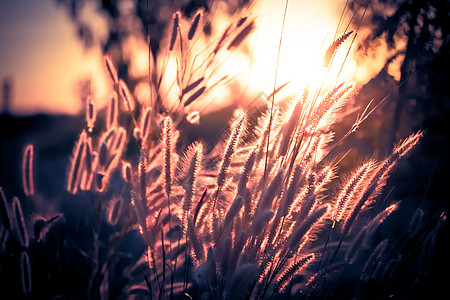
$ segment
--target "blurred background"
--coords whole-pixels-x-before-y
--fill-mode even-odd
[[[244,0],[223,1],[201,0],[52,0],[34,1],[19,0],[15,1],[0,1],[0,26],[1,138],[2,146],[0,184],[17,186],[16,163],[25,143],[34,143],[37,148],[57,147],[66,157],[77,134],[83,126],[82,115],[87,94],[91,92],[98,108],[104,107],[112,90],[101,59],[107,53],[118,67],[119,77],[123,78],[139,101],[149,98],[148,77],[149,65],[156,65],[165,51],[173,12],[180,11],[189,19],[200,6],[210,15],[204,23],[204,40],[216,39],[230,22],[244,14],[256,17],[257,27],[244,46],[227,58],[227,65],[220,71],[224,74],[232,73],[236,79],[223,88],[212,104],[207,105],[207,111],[231,112],[227,107],[247,107],[264,103],[265,97],[272,92],[284,4],[267,0],[254,1]],[[448,164],[449,138],[445,123],[450,108],[448,83],[449,1],[434,1],[412,0],[334,1],[320,0],[313,3],[309,1],[289,1],[281,49],[277,81],[278,85],[290,82],[280,93],[279,98],[301,92],[306,85],[315,86],[350,80],[355,81],[359,91],[352,112],[336,130],[341,134],[351,126],[359,112],[371,101],[372,107],[382,102],[372,115],[345,145],[356,150],[350,152],[350,158],[385,155],[398,140],[419,129],[428,130],[419,161],[423,177],[410,179],[417,183],[397,190],[407,193],[414,186],[413,194],[423,196],[427,185],[416,182],[427,182],[432,175],[437,190],[446,181],[438,176]],[[325,76],[321,63],[327,46],[340,34],[351,29],[357,31],[342,48],[335,60],[336,67]],[[408,177],[420,175],[407,171]],[[49,138],[41,138],[40,133],[44,133]],[[447,194],[434,197],[446,198]],[[52,162],[56,158],[52,152]]]
[[[246,95],[256,97],[260,92],[270,93],[272,88],[284,5],[269,0],[255,1],[174,1],[138,0],[106,1],[84,0],[75,1],[65,0],[45,0],[37,2],[18,0],[19,1],[0,1],[0,34],[1,46],[0,75],[4,92],[9,89],[9,98],[2,98],[2,108],[16,115],[30,115],[38,113],[76,115],[83,109],[83,91],[88,81],[100,107],[105,103],[110,91],[103,67],[102,56],[107,53],[117,62],[120,76],[127,79],[127,84],[134,85],[148,75],[148,36],[152,54],[155,59],[168,34],[167,28],[170,24],[174,10],[182,10],[185,16],[191,17],[198,7],[205,7],[214,17],[207,21],[205,32],[209,39],[215,38],[243,11],[257,17],[257,29],[248,42],[247,48],[232,56],[230,65],[243,62],[237,82],[248,89]],[[314,3],[307,1],[293,1],[289,4],[279,64],[279,82],[292,81],[290,92],[300,91],[306,83],[311,84],[321,70],[321,61],[327,46],[333,41],[341,12],[346,4],[346,0],[332,1],[321,0]],[[393,49],[389,49],[382,43],[367,53],[370,59],[366,59],[357,54],[355,46],[346,63],[341,80],[354,80],[359,84],[364,84],[383,67],[385,60],[393,53]],[[399,66],[401,59],[396,59],[388,71],[399,80]],[[340,34],[348,23],[353,11],[347,11]],[[360,28],[358,40],[367,35],[370,29]],[[350,29],[355,29],[357,25],[351,25]],[[341,53],[345,57],[347,48]]]

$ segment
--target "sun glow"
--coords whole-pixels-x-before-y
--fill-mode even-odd
[[[244,14],[249,18],[255,18],[256,28],[238,48],[217,53],[219,57],[215,58],[214,72],[204,72],[206,89],[202,96],[191,105],[186,113],[198,112],[202,114],[213,110],[219,110],[233,102],[242,108],[254,106],[270,105],[269,95],[278,87],[285,86],[276,93],[276,101],[301,93],[306,86],[313,90],[330,87],[340,82],[354,82],[358,85],[365,84],[377,72],[382,68],[383,54],[362,65],[355,53],[359,38],[367,34],[360,31],[358,37],[354,32],[343,42],[335,53],[328,67],[324,67],[324,59],[327,49],[341,34],[356,29],[351,26],[347,28],[348,22],[345,18],[337,31],[339,15],[345,4],[344,0],[313,3],[303,0],[289,2],[282,36],[281,34],[284,10],[284,2],[276,2],[268,0],[260,0]],[[238,16],[229,17],[223,5],[219,3],[218,8],[214,13],[210,36],[196,33],[191,43],[183,42],[183,55],[176,54],[180,47],[176,44],[174,52],[164,50],[159,53],[156,67],[163,76],[160,89],[166,106],[172,108],[179,103],[180,92],[177,81],[186,84],[196,78],[181,78],[180,73],[195,74],[200,78],[211,50],[217,43],[226,28],[239,20]],[[145,55],[146,51],[136,50],[132,51],[133,60],[140,61],[132,66],[143,66],[148,60]],[[186,35],[192,20],[182,17],[180,23],[182,35]],[[168,28],[162,43],[162,49],[168,49],[171,28]],[[225,84],[215,85],[224,75],[229,75]],[[189,68],[184,71],[179,67],[183,64]],[[197,74],[191,70],[201,70]],[[145,68],[141,68],[141,72],[146,72]],[[282,37],[280,49],[280,37]]]
[[[240,47],[231,51],[218,52],[215,60],[218,64],[214,68],[214,73],[206,74],[209,86],[218,81],[225,74],[235,79],[225,85],[206,91],[203,98],[210,101],[196,101],[190,109],[203,111],[216,110],[230,103],[230,99],[238,102],[240,106],[247,107],[253,105],[261,105],[273,91],[276,71],[277,75],[277,87],[289,83],[278,93],[276,98],[280,99],[302,91],[303,87],[318,88],[323,84],[328,85],[334,84],[339,74],[342,80],[348,80],[349,72],[340,72],[340,64],[344,60],[346,51],[336,56],[332,66],[339,66],[327,69],[323,68],[323,60],[326,49],[333,41],[336,28],[336,15],[337,7],[327,6],[314,7],[307,3],[294,3],[289,7],[283,34],[277,71],[277,60],[284,6],[276,3],[265,0],[260,2],[250,10],[249,18],[255,17],[256,29]],[[192,43],[183,43],[183,58],[163,50],[159,55],[157,68],[164,74],[161,87],[166,105],[172,106],[176,103],[180,93],[174,80],[191,81],[192,79],[183,79],[178,75],[183,73],[180,63],[190,59],[189,66],[193,71],[202,64],[210,52],[207,47],[214,47],[228,25],[237,21],[223,13],[220,7],[214,14],[211,38],[197,34]],[[188,30],[191,21],[183,18],[181,22],[181,32]],[[163,45],[168,44],[170,35],[170,27],[166,35],[168,41],[163,41]],[[197,53],[189,58],[189,53]],[[211,105],[210,99],[215,99]],[[175,45],[176,52],[179,46]]]
[[[349,43],[343,45],[345,50],[337,55],[331,68],[326,70],[323,66],[323,60],[326,49],[333,41],[337,24],[337,12],[341,1],[336,1],[332,4],[326,5],[319,5],[305,1],[295,1],[289,3],[283,33],[279,57],[277,76],[277,87],[289,82],[276,98],[280,99],[295,92],[300,92],[306,85],[312,88],[319,87],[323,84],[331,84],[335,82],[346,53]],[[257,94],[262,92],[266,95],[270,94],[273,90],[284,8],[279,2],[264,0],[255,5],[254,14],[259,16],[260,21],[252,39],[253,55],[253,63],[251,68],[252,80],[250,84],[250,92]],[[351,70],[345,69],[340,73],[340,80],[348,80],[354,77]]]
[[[165,37],[161,42],[161,49],[156,60],[156,65],[148,67],[148,48],[142,36],[138,39],[128,39],[125,49],[125,55],[131,66],[130,75],[135,78],[146,78],[148,69],[156,70],[161,79],[161,85],[158,90],[165,107],[170,110],[184,109],[187,116],[194,116],[194,123],[198,122],[197,115],[219,110],[233,103],[242,108],[269,106],[272,100],[267,98],[278,88],[275,101],[283,100],[291,96],[301,94],[306,87],[312,90],[324,90],[341,82],[354,82],[358,85],[363,84],[381,67],[375,64],[378,60],[374,59],[369,65],[360,66],[354,47],[358,42],[352,27],[346,28],[348,20],[343,22],[337,31],[339,13],[345,3],[341,0],[331,3],[310,3],[306,1],[297,1],[289,3],[282,35],[281,34],[284,10],[282,3],[265,0],[260,0],[243,15],[255,21],[255,29],[239,47],[228,50],[224,49],[216,53],[212,54],[219,40],[230,24],[236,24],[242,14],[230,17],[225,11],[224,3],[220,4],[214,14],[210,35],[196,33],[192,40],[188,40],[187,35],[193,20],[182,16],[179,20],[182,46],[179,39],[175,44],[173,50],[169,51],[171,32],[171,22],[166,30]],[[186,95],[184,101],[197,90],[204,88],[199,97],[188,107],[182,108],[182,87],[201,78],[205,78],[199,88]],[[329,47],[342,33],[353,31],[335,53],[328,67],[324,67],[325,53]],[[151,102],[157,91],[142,82],[135,87],[134,95],[141,102]],[[210,56],[214,54],[214,63],[209,65]],[[202,19],[200,27],[205,24]]]

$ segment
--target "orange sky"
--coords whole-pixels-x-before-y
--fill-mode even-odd
[[[86,52],[76,35],[76,29],[70,20],[65,9],[56,5],[56,1],[50,0],[32,1],[22,0],[0,1],[0,80],[6,77],[12,78],[13,82],[12,101],[10,109],[13,113],[22,114],[30,114],[39,112],[54,113],[77,113],[80,109],[81,104],[76,94],[76,82],[102,67],[98,64],[101,54],[98,47]]]
[[[66,10],[56,5],[54,0],[29,1],[25,0],[0,1],[0,80],[8,76],[13,79],[13,100],[11,106],[11,112],[19,114],[30,114],[39,112],[71,114],[80,113],[81,103],[74,87],[78,80],[90,77],[93,73],[93,89],[99,105],[105,103],[109,93],[104,72],[102,71],[100,46],[86,52],[76,35],[76,29],[68,17]],[[315,78],[322,78],[320,72],[321,59],[334,34],[338,18],[345,1],[318,0],[312,1],[289,1],[288,11],[280,56],[278,83],[292,82],[285,93],[300,92],[304,84],[314,84]],[[251,67],[247,68],[250,62],[237,53],[228,65],[234,72],[238,65],[241,69],[238,81],[248,89],[249,97],[256,96],[262,92],[269,94],[273,88],[276,59],[284,7],[284,1],[258,0],[252,14],[257,17],[258,28],[249,41],[249,48],[254,52]],[[371,58],[369,67],[357,66],[353,60],[348,60],[344,71],[341,80],[356,80],[358,84],[366,82],[374,72],[378,72],[382,65]],[[97,16],[94,21],[100,37],[106,35],[106,24],[103,19]],[[345,44],[338,59],[343,59],[349,44]]]

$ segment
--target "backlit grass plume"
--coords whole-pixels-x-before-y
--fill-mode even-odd
[[[128,193],[142,237],[147,244],[147,257],[149,268],[147,275],[148,293],[162,299],[182,292],[192,297],[225,298],[234,297],[263,299],[275,294],[314,295],[321,284],[348,267],[356,268],[357,254],[370,246],[370,236],[394,209],[390,208],[365,227],[354,228],[363,213],[371,214],[370,205],[381,191],[389,174],[400,158],[408,154],[419,141],[422,133],[413,135],[393,149],[393,153],[380,163],[370,160],[350,174],[336,195],[329,192],[328,187],[335,178],[336,166],[327,161],[333,134],[330,128],[353,93],[356,86],[344,82],[319,93],[306,93],[274,112],[273,121],[270,129],[267,122],[269,111],[262,114],[256,127],[250,127],[257,133],[255,138],[240,139],[244,135],[253,136],[244,130],[247,126],[247,115],[242,115],[231,124],[229,137],[210,152],[205,152],[202,143],[196,142],[185,151],[174,151],[174,145],[181,129],[176,127],[173,119],[179,116],[168,113],[155,113],[150,107],[141,109],[142,118],[136,118],[141,135],[123,134],[129,139],[134,139],[141,145],[139,164],[126,168]],[[107,165],[118,156],[122,156],[126,142],[118,142],[117,132],[125,129],[118,124],[99,136],[97,173],[105,174],[103,180],[111,177]],[[384,254],[379,245],[361,267],[358,279],[364,285],[372,268],[373,260]],[[322,241],[317,236],[328,231],[332,237],[322,247],[322,254],[314,251]],[[269,150],[263,146],[271,129]],[[332,235],[334,227],[342,231],[340,236]],[[237,285],[241,286],[239,296],[233,294]],[[128,162],[122,161],[113,165],[129,166]],[[304,282],[297,281],[300,274],[306,278]],[[156,122],[161,125],[156,128],[150,128]],[[124,113],[130,110],[123,106]],[[96,188],[103,193],[107,190]]]

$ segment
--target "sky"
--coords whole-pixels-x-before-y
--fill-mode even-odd
[[[10,108],[12,113],[23,115],[38,113],[75,114],[81,112],[82,104],[77,93],[76,85],[79,80],[95,76],[93,88],[100,103],[105,103],[110,91],[105,88],[106,78],[102,65],[102,54],[98,45],[89,50],[84,49],[76,34],[76,28],[68,16],[67,10],[57,5],[55,0],[16,0],[12,1],[0,0],[0,80],[12,78],[12,101]],[[315,1],[297,0],[289,3],[282,43],[277,82],[282,83],[291,81],[289,93],[302,88],[307,83],[312,85],[317,78],[322,78],[320,64],[327,46],[332,42],[339,16],[346,0],[319,0]],[[232,70],[238,66],[249,66],[239,77],[241,84],[247,86],[248,93],[256,95],[262,92],[268,94],[273,88],[276,60],[284,8],[284,1],[259,0],[251,13],[257,17],[257,29],[249,41],[253,57],[252,61],[242,64],[239,57],[235,57],[235,63],[228,64]],[[370,59],[370,66],[359,66],[350,58],[342,75],[342,80],[354,80],[360,83],[364,83],[383,66]],[[100,36],[105,35],[106,21],[97,15],[96,23]],[[343,60],[349,44],[345,44],[338,59]]]
[[[12,78],[12,102],[10,106],[11,112],[18,114],[29,114],[42,112],[49,113],[74,113],[79,111],[81,103],[76,92],[76,85],[77,81],[89,75],[94,69],[101,67],[98,62],[102,55],[97,47],[87,52],[81,44],[76,34],[76,29],[64,8],[57,5],[55,0],[42,0],[38,1],[24,0],[0,0],[0,80],[2,81],[6,78]]]

